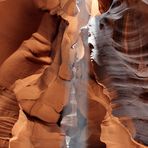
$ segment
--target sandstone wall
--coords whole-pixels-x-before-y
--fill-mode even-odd
[[[11,54],[16,50],[22,41],[23,40],[28,38],[31,34],[33,32],[36,30],[38,25],[39,25],[40,19],[42,14],[35,7],[32,1],[28,0],[8,0],[4,1],[0,1],[0,64]]]

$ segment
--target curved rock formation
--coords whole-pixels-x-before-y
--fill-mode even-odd
[[[97,81],[105,86],[108,90],[111,96],[112,110],[112,114],[120,119],[120,122],[127,128],[134,139],[138,142],[148,146],[148,82],[148,33],[147,29],[148,25],[148,8],[147,1],[137,0],[114,0],[111,6],[108,11],[100,16],[95,18],[92,22],[92,26],[90,26],[90,29],[96,41],[95,40],[94,48],[92,52],[93,65],[94,71]]]

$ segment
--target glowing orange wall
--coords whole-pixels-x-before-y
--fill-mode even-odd
[[[35,7],[32,1],[30,0],[6,0],[4,1],[0,1],[0,64],[12,53],[16,50],[22,41],[22,40],[26,39],[30,36],[32,32],[36,31],[37,27],[39,24],[41,16],[41,12],[35,8]]]

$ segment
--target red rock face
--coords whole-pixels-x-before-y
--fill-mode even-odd
[[[99,5],[99,9],[101,13],[102,13],[106,12],[109,8],[113,0],[98,0]]]
[[[92,55],[94,60],[94,69],[97,76],[98,81],[106,86],[111,94],[113,93],[115,94],[112,98],[113,111],[113,115],[121,119],[121,122],[131,131],[134,127],[134,132],[131,133],[135,140],[148,146],[148,125],[148,75],[148,41],[147,43],[148,34],[147,30],[148,24],[148,20],[147,16],[148,12],[148,5],[144,2],[140,0],[136,1],[133,0],[129,1],[118,1],[114,0],[110,10],[105,13],[100,18],[96,18],[96,22],[98,22],[97,27],[95,34],[96,41],[97,47],[93,51]],[[132,128],[129,125],[129,120],[132,124]]]
[[[133,138],[142,145],[141,147],[135,146],[131,147],[143,148],[143,145],[148,145],[148,90],[148,49],[147,42],[148,34],[147,30],[148,24],[148,6],[145,0],[112,0],[100,0],[99,7],[102,15],[94,18],[92,23],[89,27],[91,34],[94,35],[93,42],[95,44],[91,54],[92,61],[92,70],[90,78],[89,75],[88,63],[89,59],[89,49],[87,45],[85,49],[86,54],[80,62],[74,63],[75,78],[71,81],[72,78],[68,79],[63,79],[59,73],[59,69],[65,57],[69,54],[69,50],[61,56],[61,52],[56,52],[64,49],[69,43],[65,42],[64,46],[62,46],[64,31],[68,24],[62,20],[55,16],[49,16],[42,21],[37,33],[31,34],[36,32],[42,12],[36,10],[32,2],[28,0],[16,1],[17,5],[8,0],[0,3],[0,11],[5,12],[0,14],[4,20],[0,25],[0,35],[1,48],[6,49],[0,56],[3,57],[2,62],[12,51],[17,49],[21,42],[31,36],[31,38],[21,44],[20,49],[6,60],[0,70],[0,105],[0,138],[0,147],[8,147],[8,140],[4,140],[11,137],[11,130],[18,117],[18,113],[19,109],[18,102],[25,113],[24,116],[26,119],[28,128],[23,127],[19,135],[14,135],[14,139],[11,141],[12,147],[18,148],[16,140],[21,142],[23,147],[25,144],[24,139],[28,138],[27,140],[36,147],[55,147],[60,148],[61,142],[64,144],[64,133],[59,130],[58,125],[61,121],[60,117],[63,116],[63,111],[72,95],[70,96],[71,86],[75,87],[73,93],[74,98],[71,102],[69,112],[74,110],[73,114],[76,118],[72,124],[73,128],[67,121],[67,135],[71,137],[70,148],[78,148],[82,147],[101,148],[105,147],[106,143],[102,143],[101,139],[103,126],[107,126],[105,130],[111,138],[116,137],[112,131],[108,130],[109,126],[113,127],[112,122],[107,122],[108,113],[112,114],[120,120],[123,125],[130,133],[132,137],[119,133],[119,138],[124,137],[129,140]],[[8,89],[16,80],[24,77],[28,78],[16,82],[16,86],[14,90],[16,96]],[[29,77],[26,76],[36,73],[40,69],[44,68],[45,63],[48,68],[40,75]],[[84,38],[83,43],[87,41],[88,32],[81,30]],[[72,37],[78,30],[72,28]],[[39,5],[45,2],[44,0],[33,0],[39,2]],[[14,128],[16,133],[22,125]],[[52,136],[56,131],[59,135]],[[116,129],[120,131],[119,123]],[[126,147],[126,145],[123,145],[116,148]],[[110,110],[110,103],[111,101],[112,113]],[[84,21],[82,15],[80,21]],[[117,140],[118,144],[123,144]],[[51,49],[55,52],[50,53]],[[117,139],[111,139],[112,142]],[[75,109],[72,108],[75,104]],[[33,146],[26,146],[29,148]],[[69,70],[72,72],[72,68]]]
[[[4,1],[0,1],[0,17],[1,21],[0,26],[0,52],[1,50],[0,59],[0,64],[12,53],[17,49],[20,44],[24,39],[28,39],[33,32],[35,32],[40,22],[41,16],[42,14],[35,7],[32,1],[28,0],[16,0],[12,1],[10,0],[6,0]]]
[[[50,10],[58,6],[59,4],[59,0],[53,0],[55,1],[49,0],[33,0],[33,1],[38,8],[45,10]]]

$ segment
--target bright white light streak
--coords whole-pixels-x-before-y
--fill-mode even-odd
[[[68,106],[71,107],[71,111],[69,113],[65,108],[64,112],[65,116],[63,118],[61,122],[61,126],[62,126],[66,133],[66,138],[67,148],[71,147],[71,145],[76,148],[79,148],[80,146],[79,144],[82,144],[81,148],[86,148],[87,136],[87,126],[85,122],[85,117],[87,120],[87,95],[88,91],[87,89],[88,79],[89,67],[90,53],[88,45],[88,28],[83,26],[89,25],[88,24],[90,17],[91,16],[95,16],[93,15],[99,14],[98,5],[98,1],[96,0],[77,0],[77,3],[80,9],[80,17],[78,17],[78,21],[79,21],[83,24],[80,24],[80,28],[79,27],[76,29],[75,24],[79,24],[79,23],[72,24],[68,25],[75,29],[77,30],[72,30],[75,36],[75,32],[78,32],[79,36],[73,45],[71,49],[69,49],[69,52],[73,52],[76,53],[76,57],[75,62],[72,69],[74,76],[71,82],[72,89],[70,93],[69,102]],[[78,142],[78,146],[76,142],[73,143],[71,139],[73,139],[76,138]],[[80,71],[81,78],[77,78],[77,74],[80,69]],[[78,100],[82,100],[82,105],[78,104]],[[80,62],[81,61],[81,65],[77,67],[77,63]],[[79,33],[82,26],[81,36]],[[83,85],[78,89],[76,88],[80,85]],[[73,21],[69,21],[70,24]],[[82,125],[81,126],[81,127],[78,126]],[[82,115],[79,114],[81,113]]]
[[[148,4],[148,0],[141,0],[145,3]]]

